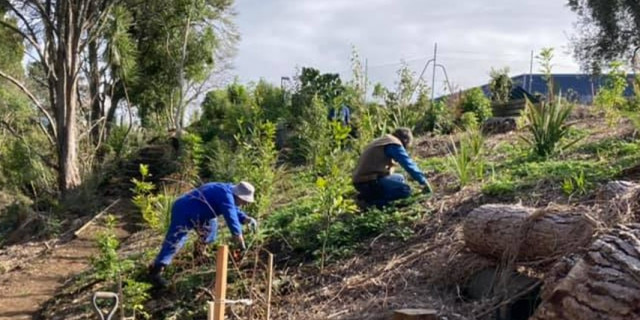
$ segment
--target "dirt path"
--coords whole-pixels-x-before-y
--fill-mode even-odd
[[[103,228],[92,223],[77,239],[47,249],[44,242],[36,244],[24,245],[24,250],[31,250],[24,256],[20,256],[18,266],[0,276],[0,320],[9,319],[32,319],[33,316],[47,300],[51,299],[69,278],[85,270],[89,265],[89,259],[96,251],[95,236]],[[126,238],[129,234],[119,227],[115,230],[119,238]],[[16,256],[15,252],[19,252],[22,248],[13,248],[11,255]],[[0,256],[3,260],[8,257]]]

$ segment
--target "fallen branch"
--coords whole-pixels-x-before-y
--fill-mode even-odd
[[[73,236],[78,237],[82,231],[88,227],[91,223],[100,217],[119,202],[121,198],[119,198],[113,202],[99,213],[91,219],[88,221],[81,227],[76,231],[75,231]]]

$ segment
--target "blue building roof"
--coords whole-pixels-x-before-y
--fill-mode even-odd
[[[607,81],[607,75],[594,76],[585,74],[553,74],[551,75],[554,86],[555,93],[562,92],[563,96],[574,98],[580,102],[585,103],[591,103],[595,95],[599,90]],[[537,94],[546,95],[548,90],[546,81],[543,74],[523,74],[512,78],[514,85],[520,86],[532,94]],[[632,83],[633,83],[635,76],[632,74],[627,75],[628,85],[624,93],[625,96],[630,97],[634,95]]]
[[[591,104],[595,95],[607,81],[607,75],[595,76],[584,74],[553,74],[551,75],[554,86],[555,94],[561,92],[563,96],[583,104]],[[544,74],[522,74],[511,78],[513,82],[513,87],[510,96],[511,100],[519,100],[525,97],[532,101],[537,101],[535,95],[546,96],[548,89]],[[633,82],[636,76],[628,73],[627,77],[628,85],[623,94],[627,97],[634,97]],[[489,85],[486,84],[479,87],[484,92],[487,97],[491,96]],[[449,96],[441,96],[438,100],[447,98]],[[472,90],[471,88],[463,91]]]

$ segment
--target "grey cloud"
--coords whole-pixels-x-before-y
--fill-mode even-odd
[[[557,47],[557,72],[577,71],[577,66],[569,56],[563,53],[568,45],[567,33],[573,33],[572,23],[576,17],[558,0],[534,0],[514,2],[509,0],[451,0],[447,1],[393,0],[353,1],[339,0],[304,0],[290,1],[238,0],[236,6],[238,13],[237,23],[242,37],[235,63],[235,71],[243,82],[264,78],[278,84],[280,76],[293,74],[295,66],[313,66],[325,71],[348,73],[351,44],[355,45],[363,57],[369,59],[371,81],[392,85],[395,79],[395,72],[401,59],[408,59],[412,69],[418,72],[432,51],[433,43],[438,42],[441,61],[447,68],[452,81],[464,87],[481,84],[486,81],[490,67],[510,66],[513,74],[526,72],[529,68],[529,50],[550,47]],[[443,85],[438,82],[436,89]]]

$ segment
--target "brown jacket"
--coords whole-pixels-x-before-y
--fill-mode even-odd
[[[394,164],[392,159],[386,156],[384,150],[385,146],[393,144],[398,145],[402,145],[402,143],[399,139],[392,135],[386,135],[373,141],[365,148],[360,157],[357,166],[353,173],[352,178],[353,183],[361,183],[376,180],[377,178],[389,175],[392,171],[392,167]]]

